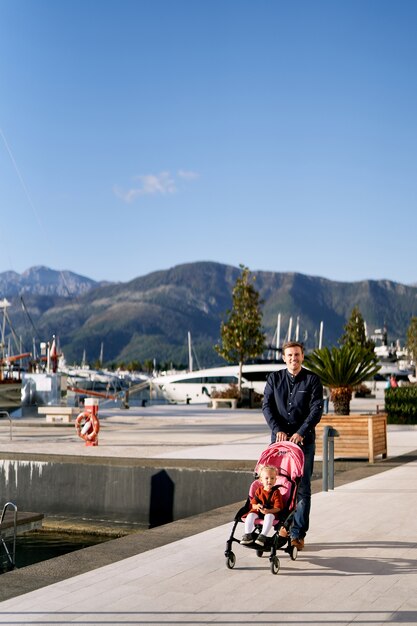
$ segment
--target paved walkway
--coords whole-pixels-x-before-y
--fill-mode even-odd
[[[172,459],[212,459],[249,460],[255,462],[269,441],[269,431],[260,410],[209,409],[204,405],[153,405],[143,408],[119,409],[111,402],[99,409],[101,427],[98,447],[86,448],[83,441],[77,437],[73,424],[48,424],[43,417],[13,420],[11,441],[9,423],[4,419],[0,419],[0,453],[11,453],[74,455],[97,457],[120,457]],[[396,456],[414,448],[406,429],[398,429],[390,433],[389,456]],[[352,399],[351,412],[375,412],[376,406],[383,406],[382,396],[370,399]]]
[[[0,624],[37,624],[140,625],[255,624],[259,626],[274,624],[391,625],[417,623],[417,556],[416,533],[417,505],[417,429],[389,429],[388,453],[390,458],[409,453],[411,461],[388,465],[391,469],[313,495],[311,526],[305,551],[293,562],[286,553],[280,552],[281,569],[277,576],[270,573],[268,557],[258,558],[255,552],[234,543],[237,560],[234,570],[227,569],[224,556],[225,544],[231,530],[233,514],[226,523],[219,513],[219,525],[126,558],[101,567],[98,562],[90,564],[94,569],[0,603]],[[240,458],[256,459],[265,442],[265,428],[254,412],[194,410],[190,407],[173,413],[150,407],[144,425],[133,427],[138,415],[116,412],[103,416],[102,445],[86,449],[65,427],[56,427],[54,436],[66,454],[113,454],[139,452],[132,441],[132,433],[136,433],[138,446],[148,450],[148,457],[172,458],[189,454],[189,458],[232,458],[239,450]],[[18,426],[12,442],[6,442],[2,431],[0,451],[24,449],[39,453],[46,445],[48,428],[28,444],[25,426]],[[117,541],[144,541],[135,535]],[[1,577],[3,585],[16,573],[12,572]],[[151,530],[163,539],[164,527]],[[105,439],[114,425],[113,443]],[[129,434],[122,435],[124,420]]]

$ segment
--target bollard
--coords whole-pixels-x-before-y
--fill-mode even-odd
[[[327,492],[329,488],[333,491],[334,487],[334,437],[338,437],[339,435],[338,431],[327,424],[323,429],[323,452],[322,471],[323,475],[322,480],[322,490]]]
[[[98,446],[98,435],[100,428],[98,416],[98,409],[99,403],[97,399],[93,399],[87,398],[84,403],[84,411],[78,415],[75,422],[75,426],[78,436],[85,440],[85,446]]]

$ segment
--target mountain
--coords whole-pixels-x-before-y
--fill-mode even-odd
[[[69,271],[58,271],[42,266],[36,266],[29,269],[21,274],[11,271],[0,273],[0,293],[9,296],[13,296],[25,294],[29,294],[41,296],[56,296],[69,297],[73,294],[83,294],[100,284],[93,280],[76,274]]]
[[[80,362],[84,349],[90,361],[98,359],[103,342],[105,362],[155,359],[163,363],[188,363],[187,332],[191,332],[196,359],[195,366],[207,366],[222,362],[212,347],[219,341],[220,323],[231,306],[232,289],[240,272],[239,268],[212,262],[198,262],[178,266],[146,275],[125,283],[101,284],[65,271],[65,279],[49,268],[33,268],[20,276],[10,272],[0,274],[0,297],[7,297],[15,305],[9,311],[17,334],[29,350],[34,336],[40,341],[49,339],[56,333],[68,362]],[[256,287],[263,301],[263,319],[268,341],[272,342],[277,323],[277,315],[281,312],[281,341],[287,332],[292,317],[292,339],[299,319],[299,337],[309,350],[317,346],[320,323],[324,324],[323,344],[331,346],[337,343],[354,306],[358,306],[371,333],[386,324],[390,341],[404,342],[411,317],[417,314],[417,288],[389,281],[362,281],[353,283],[339,282],[297,273],[254,272]]]

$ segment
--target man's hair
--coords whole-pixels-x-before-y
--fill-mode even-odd
[[[299,347],[304,355],[304,347],[302,343],[295,341],[290,341],[285,343],[284,343],[282,347],[282,353],[284,354],[286,349],[288,348]]]

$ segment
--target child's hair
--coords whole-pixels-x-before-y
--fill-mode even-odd
[[[271,465],[262,465],[258,470],[258,476],[260,477],[263,471],[266,470],[273,471],[276,475],[278,474],[278,470],[275,466]]]

